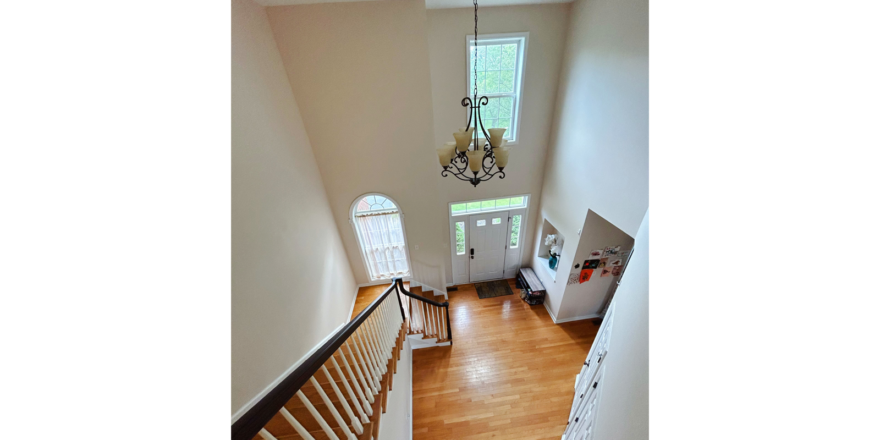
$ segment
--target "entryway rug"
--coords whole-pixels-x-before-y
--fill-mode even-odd
[[[491,298],[501,296],[510,295],[514,294],[510,288],[508,281],[504,280],[498,280],[487,282],[474,284],[480,299]]]

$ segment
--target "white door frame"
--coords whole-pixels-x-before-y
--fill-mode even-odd
[[[453,276],[451,285],[470,284],[469,262],[465,263],[463,271],[456,271],[456,260],[462,257],[467,260],[469,260],[468,250],[470,249],[470,244],[469,219],[470,215],[489,213],[493,211],[478,212],[453,216],[451,208],[453,204],[468,203],[457,201],[457,202],[448,202],[447,213],[449,220],[451,265]],[[529,209],[531,202],[531,194],[516,194],[508,197],[518,197],[523,196],[527,197],[527,202],[525,208],[501,208],[496,211],[509,211],[511,217],[521,213],[522,217],[519,242],[520,249],[518,261],[516,266],[518,270],[522,265],[524,255],[523,248],[525,241],[529,213]],[[455,222],[463,222],[465,225],[465,253],[461,255],[456,254]],[[508,240],[510,235],[512,226],[512,220],[508,222]],[[463,278],[464,282],[456,282],[456,279],[462,280]],[[505,198],[507,195],[494,198]],[[505,266],[507,256],[505,252]],[[491,199],[478,199],[481,200],[493,200]],[[474,202],[478,200],[471,200],[470,202]]]

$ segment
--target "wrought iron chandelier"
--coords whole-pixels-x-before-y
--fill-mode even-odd
[[[504,169],[507,164],[509,156],[509,147],[504,146],[507,141],[503,139],[506,128],[489,128],[487,134],[481,119],[481,108],[489,103],[489,99],[486,95],[478,98],[477,77],[478,25],[478,2],[474,0],[474,47],[473,98],[466,96],[460,104],[468,109],[468,119],[467,126],[454,133],[455,142],[449,142],[437,149],[438,158],[443,169],[440,174],[444,177],[452,175],[461,180],[469,182],[476,187],[480,182],[489,180],[497,174],[501,180],[505,177]],[[478,125],[483,136],[475,130]],[[473,176],[467,175],[469,170]],[[474,150],[469,150],[472,145]]]

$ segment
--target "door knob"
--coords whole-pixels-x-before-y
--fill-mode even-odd
[[[473,259],[474,257],[474,248],[471,248],[470,251],[470,258]]]

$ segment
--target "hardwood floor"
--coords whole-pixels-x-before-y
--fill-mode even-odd
[[[578,321],[555,325],[543,306],[529,306],[520,299],[513,280],[509,279],[514,295],[479,300],[472,285],[459,286],[459,291],[449,292],[450,311],[453,340],[453,346],[426,348],[413,351],[413,421],[414,439],[559,439],[565,428],[574,391],[574,379],[580,370],[598,329],[592,321]],[[388,286],[361,288],[355,307],[355,315]]]

